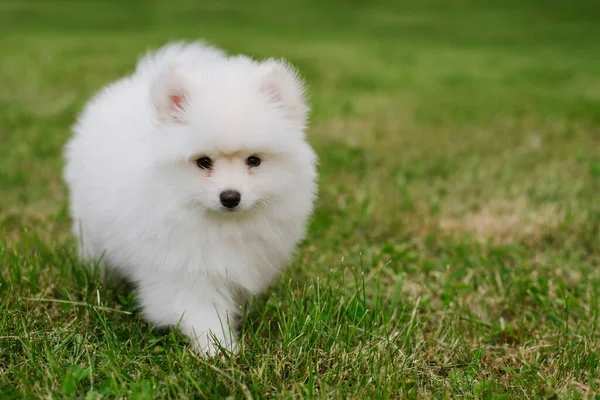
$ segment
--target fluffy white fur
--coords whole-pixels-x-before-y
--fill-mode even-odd
[[[135,283],[144,316],[156,325],[177,326],[192,339],[195,349],[210,356],[216,352],[214,337],[226,348],[235,350],[236,339],[230,328],[240,316],[241,305],[266,288],[290,259],[296,244],[303,236],[316,192],[316,156],[305,140],[307,109],[302,84],[294,70],[282,61],[270,60],[260,63],[243,56],[229,57],[219,50],[200,43],[174,43],[148,54],[139,61],[135,73],[104,88],[88,103],[74,128],[74,134],[66,149],[65,179],[69,187],[74,232],[80,239],[80,254],[87,260],[102,260],[103,264],[115,269]],[[233,211],[226,209],[218,199],[224,190],[238,190],[242,201]],[[211,169],[198,168],[196,159],[209,156],[214,163]],[[245,162],[252,155],[262,159],[259,167],[249,167]]]

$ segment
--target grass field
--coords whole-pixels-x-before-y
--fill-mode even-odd
[[[0,1],[0,398],[313,398],[594,398],[600,390],[600,2],[592,0],[537,2],[533,0],[277,1],[24,1]],[[136,315],[133,296],[116,287],[106,287],[76,259],[62,180],[62,151],[70,126],[84,103],[98,88],[132,70],[139,53],[170,40],[204,38],[230,52],[264,57],[283,56],[299,67],[308,82],[313,106],[310,140],[320,156],[320,196],[307,238],[281,279],[247,311],[243,327],[243,346],[239,355],[203,361],[189,351],[187,340],[175,332],[152,329]]]

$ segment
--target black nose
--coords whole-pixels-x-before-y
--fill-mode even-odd
[[[230,209],[234,208],[239,204],[241,199],[241,195],[238,191],[234,190],[226,190],[220,193],[220,201],[222,205]]]

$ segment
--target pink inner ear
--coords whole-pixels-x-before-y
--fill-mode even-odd
[[[183,95],[173,94],[171,95],[170,96],[170,100],[173,107],[181,110],[183,109]]]
[[[269,98],[270,101],[276,102],[280,102],[281,100],[281,96],[279,91],[278,88],[272,85],[267,85],[263,87],[263,92],[265,92]]]

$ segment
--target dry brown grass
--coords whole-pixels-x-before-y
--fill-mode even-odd
[[[511,200],[492,200],[479,209],[469,212],[462,216],[443,215],[439,220],[440,231],[445,234],[456,235],[472,234],[481,243],[491,242],[495,244],[503,244],[538,239],[549,230],[556,229],[564,219],[564,212],[555,204],[533,207],[525,196],[521,196]]]

